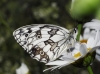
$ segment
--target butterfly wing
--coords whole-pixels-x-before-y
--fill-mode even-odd
[[[61,53],[67,49],[69,43],[68,39],[69,35],[70,34],[68,30],[62,27],[54,25],[48,24],[32,24],[34,25],[30,25],[24,26],[19,28],[13,32],[13,35],[17,42],[29,53],[32,58],[38,60],[38,61],[46,63],[54,60],[59,57]]]

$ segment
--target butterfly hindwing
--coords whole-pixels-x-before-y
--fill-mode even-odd
[[[59,26],[47,24],[37,24],[33,25],[35,24],[31,25],[25,26],[19,28],[13,32],[13,34],[17,42],[30,54],[32,58],[42,62],[46,62],[45,63],[55,60],[58,56],[59,57],[62,52],[66,49],[68,44],[68,40],[69,34],[70,34],[68,30]]]

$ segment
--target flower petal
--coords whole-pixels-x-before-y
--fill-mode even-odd
[[[94,38],[92,37],[90,37],[87,42],[87,48],[91,48],[94,47]]]
[[[100,48],[100,46],[95,46],[97,47],[93,47],[89,52],[91,52],[95,51],[95,50]]]
[[[43,72],[51,69],[52,70],[57,69],[55,68],[60,68],[70,64],[71,63],[75,62],[73,61],[64,61],[59,60],[51,62],[50,62],[45,65],[57,65],[52,67],[51,67],[44,70],[43,71]]]
[[[100,55],[96,55],[95,57],[99,62],[100,60]]]
[[[96,45],[96,46],[100,46],[100,39],[99,39],[97,44]],[[99,37],[100,37],[100,36],[99,35]]]
[[[100,31],[98,29],[95,37],[94,45],[96,46],[96,45],[100,39]]]
[[[70,60],[74,60],[74,58],[71,53],[68,53],[64,52],[59,59],[63,60],[67,60],[65,61]]]
[[[85,28],[83,35],[84,40],[85,39],[88,39],[90,36],[90,29],[89,28]]]
[[[29,71],[28,67],[23,63],[22,63],[20,67],[17,69],[16,70],[16,74],[27,74]]]
[[[81,58],[82,57],[84,57],[87,53],[87,51],[88,53],[87,48],[85,43],[82,43],[80,47]]]
[[[96,54],[99,55],[100,55],[100,48],[96,49]]]
[[[46,64],[47,65],[60,65],[69,64],[75,61],[66,60],[68,61],[57,60],[55,61],[53,61]]]
[[[100,23],[96,22],[89,22],[83,25],[85,26],[82,27],[87,27],[93,29],[100,29]]]
[[[92,19],[93,22],[100,22],[100,20],[96,19]]]
[[[59,67],[60,66],[55,66],[48,68],[42,71],[44,72],[51,69],[52,70],[53,70]]]
[[[59,59],[63,60],[67,60],[66,61],[68,60],[73,61],[71,60],[75,60],[73,56],[71,54],[71,57],[69,56],[70,57],[66,56],[68,57],[64,56]]]
[[[93,18],[92,22],[85,23],[83,27],[87,27],[93,29],[100,29],[100,20],[94,19]]]
[[[84,33],[89,33],[90,31],[90,29],[89,28],[85,28]]]

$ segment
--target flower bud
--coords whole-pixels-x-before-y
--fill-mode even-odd
[[[70,13],[73,19],[74,19],[80,22],[89,21],[93,18],[100,4],[100,0],[72,0],[72,5],[71,6]]]

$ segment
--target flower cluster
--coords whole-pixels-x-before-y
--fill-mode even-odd
[[[54,65],[54,66],[43,71],[45,71],[50,69],[54,70],[56,68],[60,68],[70,64],[75,63],[75,62],[80,60],[80,59],[85,57],[89,54],[91,54],[96,51],[96,56],[95,56],[97,60],[99,60],[100,62],[100,21],[95,19],[94,19],[90,22],[85,23],[83,27],[84,29],[83,35],[81,36],[80,37],[80,41],[76,41],[74,45],[70,48],[67,50],[70,50],[66,52],[66,51],[62,53],[61,57],[59,59],[61,60],[56,60],[52,62],[47,63],[46,65]],[[91,60],[88,64],[89,66],[91,64]]]
[[[92,21],[85,24],[84,27],[86,27],[85,30],[84,35],[84,39],[87,39],[91,37],[96,39],[97,40],[93,41],[90,43],[92,47],[92,43],[94,43],[94,47],[98,46],[99,48],[95,48],[96,50],[96,56],[95,57],[99,62],[100,60],[100,20],[94,19]]]

